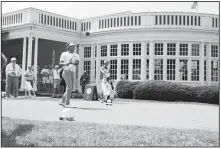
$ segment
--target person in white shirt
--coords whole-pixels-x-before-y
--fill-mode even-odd
[[[53,69],[53,73],[54,85],[54,96],[55,98],[56,94],[60,94],[60,82],[61,78],[60,77],[60,72],[58,64],[57,66],[56,64],[55,69]]]
[[[66,85],[66,91],[63,96],[61,102],[58,104],[68,106],[70,104],[70,100],[71,94],[73,90],[74,84],[74,78],[76,71],[76,65],[78,65],[80,59],[78,54],[77,53],[79,45],[74,44],[76,43],[71,42],[66,45],[68,51],[62,53],[60,59],[60,65],[63,66],[63,72],[62,77],[64,78]]]
[[[6,71],[5,69],[6,75],[6,97],[9,98],[10,96],[11,89],[13,90],[13,94],[14,98],[17,98],[18,96],[18,78],[21,76],[22,72],[22,71],[19,65],[17,64],[16,63],[16,58],[14,57],[12,58],[11,59],[11,63],[9,63],[6,67]]]
[[[48,86],[49,92],[52,92],[53,90],[53,83],[54,85],[53,80],[53,70],[54,70],[52,66],[53,65],[49,65],[48,69],[49,75],[48,82]]]
[[[25,80],[25,81],[30,82],[30,83],[33,89],[33,84],[35,81],[34,74],[31,66],[28,66],[28,68],[25,72],[24,74]],[[25,87],[25,96],[26,94],[27,89]]]
[[[47,85],[48,81],[49,73],[47,65],[45,65],[45,69],[44,67],[41,72],[42,78],[42,83],[44,87],[44,91],[47,91]]]

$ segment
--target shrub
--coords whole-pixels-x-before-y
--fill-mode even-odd
[[[159,81],[145,81],[138,85],[134,90],[134,98],[138,99],[149,100],[168,101],[182,101],[190,98],[191,96],[191,89],[192,87],[184,85],[172,83],[173,82]]]
[[[118,98],[120,98],[133,99],[134,96],[133,93],[134,88],[136,88],[136,86],[140,83],[142,82],[138,81],[134,82],[124,81],[119,81],[117,85],[116,86],[116,91],[115,89]]]

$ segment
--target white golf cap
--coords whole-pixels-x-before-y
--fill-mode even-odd
[[[110,63],[109,62],[108,60],[104,60],[104,64],[106,63]]]
[[[55,68],[59,68],[58,64],[57,66],[56,64]]]
[[[73,42],[71,42],[66,45],[67,47],[67,48],[71,46],[75,46],[76,44]]]
[[[15,56],[14,58],[13,56],[11,59],[12,62],[12,60],[16,60]]]

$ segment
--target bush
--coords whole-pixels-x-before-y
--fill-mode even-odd
[[[190,100],[191,96],[191,91],[192,87],[184,85],[174,83],[170,82],[162,81],[147,81],[140,83],[134,90],[134,98],[139,99],[148,100],[167,101],[179,101]]]
[[[217,86],[202,86],[194,87],[175,83],[163,81],[153,81],[137,82],[121,81],[117,84],[116,89],[118,99],[119,98],[133,99],[133,98],[137,99],[146,100],[167,101],[178,101],[191,102],[208,103],[215,104],[219,104],[219,87]]]
[[[116,86],[116,91],[115,89],[118,98],[120,98],[133,99],[134,95],[133,94],[134,87],[135,89],[139,83],[142,83],[139,81],[134,82],[124,81],[119,81]]]

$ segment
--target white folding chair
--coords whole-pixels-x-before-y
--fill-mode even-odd
[[[27,96],[26,93],[27,90],[29,94],[29,97],[32,97],[31,90],[33,93],[35,98],[36,96],[36,95],[32,86],[30,82],[26,81],[25,82],[25,96]]]

